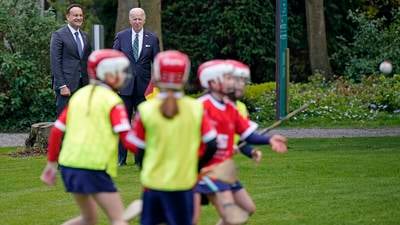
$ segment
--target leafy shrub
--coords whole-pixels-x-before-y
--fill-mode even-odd
[[[246,88],[243,100],[251,113],[251,117],[255,120],[261,122],[270,121],[274,119],[275,115],[275,82],[267,82],[269,83],[255,84],[250,85]]]
[[[305,121],[311,118],[316,119],[322,119],[330,121],[345,121],[349,120],[368,121],[376,119],[380,112],[389,113],[396,113],[400,112],[400,76],[396,75],[392,77],[378,76],[371,76],[363,78],[359,83],[355,83],[343,78],[339,78],[331,82],[326,82],[320,74],[310,77],[310,83],[302,83],[290,84],[289,91],[289,107],[293,110],[308,102],[314,103],[304,112],[294,117],[293,120]],[[264,91],[258,88],[263,85],[251,85],[246,89],[246,93],[243,100],[249,108],[251,118],[259,123],[263,123],[274,120],[275,116],[275,92],[274,83],[266,83]]]
[[[14,1],[10,1],[2,0],[2,6],[0,9],[0,35],[5,44],[0,47],[0,120],[0,129],[5,130],[19,130],[28,128],[30,124],[41,121],[45,121],[52,120],[55,115],[55,100],[53,92],[51,89],[51,78],[49,68],[49,45],[51,32],[57,29],[57,24],[53,15],[45,11],[42,17],[35,1],[24,0]]]
[[[392,20],[389,24],[385,17],[372,19],[366,13],[362,13],[358,11],[349,12],[349,16],[356,25],[355,35],[352,40],[348,42],[345,40],[340,50],[331,56],[339,67],[345,68],[344,74],[353,80],[360,81],[363,75],[379,74],[380,73],[378,69],[380,63],[384,60],[390,60],[394,66],[394,73],[400,73],[399,67],[400,65],[400,37],[399,33],[400,27],[400,10],[396,10],[392,12],[393,16]]]

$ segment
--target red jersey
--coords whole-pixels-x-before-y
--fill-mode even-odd
[[[245,139],[257,129],[257,124],[253,122],[248,119],[241,116],[237,110],[234,104],[230,102],[219,102],[209,94],[207,94],[199,98],[199,99],[203,104],[206,112],[212,123],[215,127],[217,131],[217,145],[218,149],[213,158],[206,166],[219,163],[233,156],[234,152],[233,145],[234,147],[234,135],[239,133],[241,140]]]

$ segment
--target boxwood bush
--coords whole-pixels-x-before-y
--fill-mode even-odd
[[[345,121],[349,120],[370,121],[375,120],[380,113],[395,114],[400,113],[400,75],[394,75],[393,77],[377,76],[370,76],[362,78],[360,82],[356,83],[340,77],[333,81],[328,82],[320,75],[311,76],[308,83],[291,83],[289,89],[289,111],[295,109],[308,102],[312,103],[310,107],[304,112],[294,117],[293,120],[321,119],[321,121]],[[275,120],[275,83],[271,82],[262,84],[252,85],[248,86],[243,100],[249,108],[252,119],[260,123],[264,123]]]

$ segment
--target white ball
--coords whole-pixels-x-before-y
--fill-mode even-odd
[[[379,70],[384,74],[388,74],[392,73],[393,68],[392,64],[388,61],[384,60],[386,61],[381,62],[381,64],[379,66]]]

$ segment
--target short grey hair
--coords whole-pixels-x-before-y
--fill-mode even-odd
[[[129,12],[129,18],[132,18],[130,17],[134,14],[132,13],[138,12],[142,14],[143,14],[144,18],[144,20],[146,19],[146,15],[144,10],[141,8],[132,8]]]

